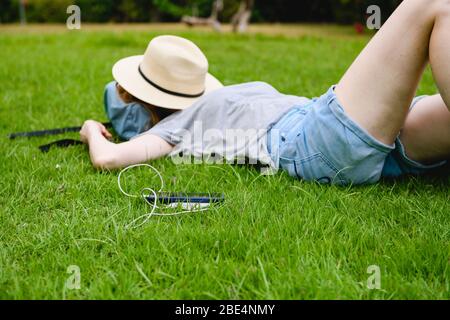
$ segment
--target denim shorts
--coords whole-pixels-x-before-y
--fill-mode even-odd
[[[287,171],[291,176],[305,180],[339,185],[358,184],[370,184],[378,182],[382,177],[397,177],[407,174],[421,174],[441,166],[445,165],[446,161],[430,165],[424,165],[409,159],[399,138],[393,145],[384,144],[376,139],[347,116],[338,101],[333,86],[322,97],[313,99],[311,103],[303,106],[294,107],[270,128],[268,132],[268,151],[277,168]],[[413,101],[412,108],[422,97],[418,97]]]

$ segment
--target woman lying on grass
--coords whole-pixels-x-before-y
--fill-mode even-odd
[[[339,82],[317,100],[281,94],[268,84],[257,82],[224,87],[207,72],[207,60],[196,46],[187,40],[169,36],[156,38],[150,44],[144,56],[132,57],[121,60],[114,66],[113,73],[118,84],[108,85],[107,97],[112,104],[119,96],[127,102],[135,101],[147,107],[152,113],[153,127],[130,141],[119,144],[109,143],[110,133],[98,122],[86,121],[80,133],[82,138],[89,146],[91,159],[95,167],[107,169],[117,168],[179,153],[197,157],[205,155],[219,156],[226,159],[245,158],[285,170],[293,177],[326,183],[345,184],[375,183],[382,177],[396,177],[408,174],[421,174],[445,164],[450,154],[450,0],[405,0],[362,52]],[[440,95],[414,98],[420,79],[429,60]]]

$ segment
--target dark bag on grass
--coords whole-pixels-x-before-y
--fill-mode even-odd
[[[116,86],[116,82],[111,82],[105,87],[104,98],[104,104],[106,113],[111,122],[103,123],[107,128],[113,127],[121,140],[128,140],[150,129],[151,115],[149,111],[143,106],[138,103],[126,103],[122,101],[117,92]],[[15,139],[19,137],[39,137],[51,135],[56,135],[71,132],[78,132],[82,127],[66,127],[64,128],[52,129],[28,132],[23,132],[13,133],[9,135],[9,139]],[[38,147],[43,152],[48,152],[51,147],[55,146],[60,148],[64,148],[73,145],[83,144],[81,141],[70,139],[63,139]]]

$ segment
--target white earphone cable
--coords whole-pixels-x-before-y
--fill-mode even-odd
[[[147,167],[153,170],[158,176],[160,180],[161,184],[161,188],[157,191],[160,192],[164,189],[164,180],[162,176],[158,170],[154,167],[149,164],[137,164],[135,165],[131,165],[127,167],[122,170],[121,171],[118,176],[118,185],[119,189],[125,196],[137,198],[142,196],[142,194],[140,195],[133,195],[129,194],[123,190],[121,183],[121,177],[123,173],[131,169],[138,167]],[[150,190],[154,192],[154,190],[150,188],[144,188]]]
[[[204,207],[200,204],[192,206],[192,209],[190,209],[172,213],[158,213],[154,211],[158,208],[158,209],[174,207],[173,205],[167,205],[163,207],[157,207],[158,193],[163,191],[164,185],[164,180],[160,172],[154,167],[148,164],[135,164],[137,165],[132,165],[125,168],[119,173],[118,178],[118,188],[125,196],[133,198],[137,198],[141,197],[147,204],[151,206],[151,210],[147,213],[140,216],[136,218],[126,225],[125,228],[130,228],[134,229],[139,227],[147,223],[149,219],[153,216],[176,216],[188,213],[194,213],[206,211],[210,209],[208,203],[206,207]],[[156,173],[160,180],[161,186],[159,190],[157,191],[149,187],[143,188],[140,195],[135,195],[127,193],[123,188],[121,182],[122,174],[127,171],[131,169],[137,167],[145,167],[149,168]],[[154,202],[151,204],[146,198],[150,195],[145,192],[148,191],[153,194],[154,198]],[[143,220],[141,223],[137,224],[136,223],[141,220]],[[173,204],[178,207],[181,204]],[[198,208],[194,210],[194,208]]]

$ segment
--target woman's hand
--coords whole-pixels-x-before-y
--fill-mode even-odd
[[[99,122],[92,120],[88,120],[86,121],[85,121],[80,131],[80,138],[82,142],[87,144],[89,141],[90,137],[91,137],[96,134],[100,134],[108,140],[112,138],[112,137],[111,133],[107,130],[105,126]]]
[[[150,134],[141,136],[130,141],[119,144],[115,144],[107,140],[112,137],[108,131],[100,122],[89,120],[84,123],[80,132],[81,140],[89,145],[89,150],[91,161],[95,168],[111,170],[117,168],[125,167],[132,164],[142,163],[154,159],[159,158],[170,153],[174,147],[158,136]]]

